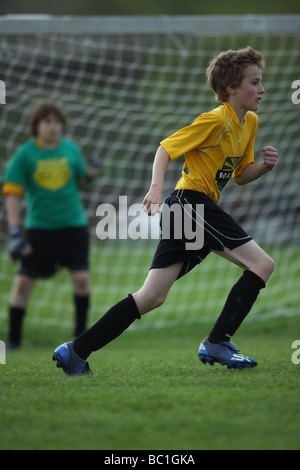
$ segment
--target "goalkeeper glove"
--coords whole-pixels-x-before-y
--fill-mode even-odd
[[[21,258],[26,257],[32,254],[33,250],[29,242],[24,236],[21,231],[19,227],[16,226],[9,229],[9,243],[8,250],[10,255],[14,262]]]
[[[88,162],[87,167],[86,175],[79,181],[79,185],[80,189],[86,190],[90,190],[93,186],[94,180],[101,176],[101,175],[103,171],[103,164],[100,158],[96,157],[91,157]]]
[[[87,167],[87,175],[91,178],[97,178],[102,175],[103,169],[103,164],[101,159],[97,157],[91,157],[88,162]]]

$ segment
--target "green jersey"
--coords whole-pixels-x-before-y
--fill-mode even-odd
[[[39,146],[37,140],[31,140],[19,147],[9,162],[3,178],[3,194],[10,194],[10,188],[21,188],[24,192],[27,203],[27,208],[25,224],[26,228],[57,229],[82,226],[87,224],[86,218],[77,183],[85,174],[86,170],[84,158],[80,149],[75,142],[61,139],[55,149],[46,149]]]

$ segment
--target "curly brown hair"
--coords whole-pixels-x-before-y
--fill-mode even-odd
[[[55,115],[57,119],[62,123],[63,127],[67,126],[66,125],[66,119],[61,110],[56,104],[49,102],[43,102],[35,107],[32,111],[29,120],[29,131],[31,135],[36,137],[38,135],[38,131],[37,131],[40,121],[46,118],[51,114]]]
[[[219,55],[212,59],[206,71],[207,81],[210,88],[214,91],[218,102],[223,102],[227,101],[229,95],[226,89],[227,85],[237,89],[241,84],[244,77],[244,70],[249,65],[257,65],[261,71],[264,67],[264,62],[262,54],[248,46],[246,49],[230,50],[220,53]]]

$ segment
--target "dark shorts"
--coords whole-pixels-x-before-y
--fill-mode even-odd
[[[22,260],[19,273],[35,279],[51,277],[60,267],[65,267],[71,271],[88,270],[89,235],[87,226],[71,227],[57,230],[39,229],[27,229],[26,236],[33,249],[33,254]]]
[[[196,233],[196,228],[202,229],[203,243],[199,249],[187,249],[187,242],[191,243],[191,238],[186,238],[184,229],[182,232],[182,237],[178,239],[178,231],[176,232],[176,225],[175,220],[180,223],[180,218],[171,217],[170,227],[167,238],[163,238],[163,229],[162,220],[164,216],[164,209],[162,210],[160,222],[162,237],[155,252],[151,267],[150,269],[157,268],[163,268],[182,261],[184,264],[178,278],[186,274],[198,264],[213,250],[223,251],[225,247],[233,249],[246,243],[252,239],[240,226],[236,220],[235,220],[221,208],[212,202],[210,198],[204,194],[196,191],[186,190],[176,190],[166,199],[165,204],[170,208],[176,206],[176,210],[181,211],[181,223],[184,224],[184,220],[191,219],[191,223],[193,228],[193,232]],[[196,209],[196,205],[203,205],[204,209],[204,218]]]

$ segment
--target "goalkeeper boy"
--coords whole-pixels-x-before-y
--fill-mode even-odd
[[[37,279],[48,278],[54,274],[58,266],[64,266],[69,270],[73,285],[75,317],[74,337],[78,336],[85,331],[89,305],[89,287],[88,254],[89,244],[87,223],[78,187],[87,183],[88,171],[81,150],[74,142],[62,139],[60,135],[66,123],[65,117],[59,107],[52,103],[45,102],[37,106],[32,112],[30,119],[30,133],[33,138],[18,148],[9,163],[4,174],[2,191],[6,197],[8,222],[10,239],[9,252],[13,259],[20,261],[19,271],[15,279],[9,312],[9,333],[6,345],[7,349],[18,349],[21,344],[23,319],[31,293]],[[26,229],[24,234],[21,228],[20,215],[20,202],[24,193],[27,203],[27,208],[25,225]]]
[[[223,52],[213,59],[207,70],[208,83],[221,105],[211,111],[202,114],[191,124],[162,141],[155,156],[150,188],[143,201],[145,211],[151,216],[162,203],[164,178],[169,162],[185,154],[185,161],[181,177],[174,191],[164,203],[171,207],[176,204],[184,211],[190,207],[190,217],[201,220],[195,212],[197,204],[204,204],[204,242],[202,248],[195,250],[186,249],[186,239],[161,238],[153,259],[150,271],[141,289],[113,306],[104,316],[80,337],[58,347],[54,352],[53,358],[66,374],[79,375],[90,371],[87,359],[92,352],[98,350],[118,336],[134,321],[162,304],[175,280],[187,273],[204,259],[212,251],[240,267],[244,271],[231,290],[216,322],[206,338],[201,342],[198,353],[201,362],[212,364],[216,362],[231,368],[252,367],[257,365],[256,359],[242,355],[231,339],[249,312],[260,291],[266,284],[274,268],[274,262],[239,225],[234,219],[217,205],[222,190],[231,176],[238,185],[250,183],[273,169],[277,159],[277,149],[266,145],[262,150],[263,160],[256,164],[254,160],[254,142],[258,127],[257,111],[264,92],[262,81],[263,57],[259,52],[249,48]]]

